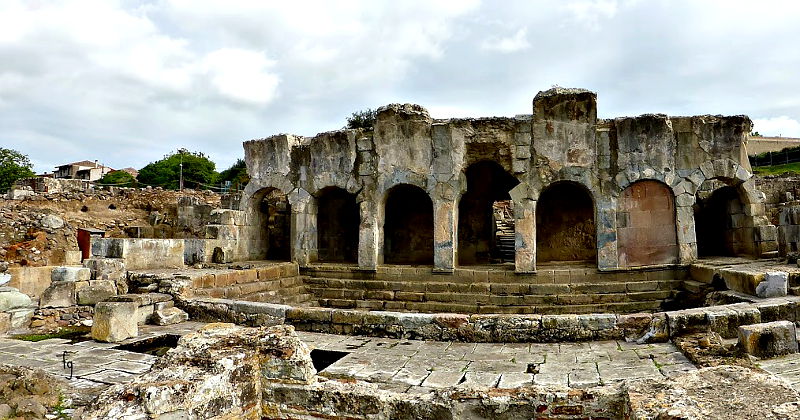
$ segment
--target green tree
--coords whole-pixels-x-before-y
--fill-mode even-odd
[[[359,128],[372,130],[376,121],[377,111],[368,107],[367,109],[359,111],[352,113],[350,117],[347,118],[347,124],[346,128],[355,129]]]
[[[146,185],[159,186],[169,189],[177,190],[180,186],[181,162],[183,167],[184,188],[204,189],[215,182],[217,175],[215,164],[202,153],[198,152],[191,152],[185,149],[179,149],[176,153],[167,155],[162,159],[147,165],[139,171],[137,181]]]
[[[250,179],[247,173],[246,162],[242,159],[237,159],[237,161],[229,168],[221,172],[217,178],[217,183],[223,183],[227,181],[230,181],[233,188],[240,188],[246,185]]]
[[[130,173],[120,170],[116,170],[118,171],[113,171],[106,174],[100,179],[96,182],[99,184],[111,185],[116,186],[129,187],[136,186],[136,180]]]
[[[15,150],[3,148],[0,147],[0,192],[4,192],[10,189],[14,182],[20,179],[36,175],[32,170],[32,164],[27,156]]]

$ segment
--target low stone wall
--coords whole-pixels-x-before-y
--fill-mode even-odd
[[[362,311],[322,308],[304,308],[273,304],[208,298],[184,300],[178,303],[193,319],[208,321],[220,320],[250,325],[266,325],[289,324],[302,331],[414,339],[475,342],[539,342],[611,340],[650,342],[664,342],[675,336],[698,331],[715,331],[725,338],[737,338],[738,326],[780,320],[797,321],[800,317],[800,297],[783,297],[759,300],[755,303],[740,303],[666,312],[627,314],[531,315],[498,315],[424,314],[381,311]]]
[[[135,270],[169,268],[182,268],[187,265],[216,262],[225,263],[246,260],[246,254],[236,239],[156,239],[134,238],[92,238],[92,258],[115,258],[122,259],[127,270]],[[221,261],[214,261],[215,252],[220,255]]]
[[[715,281],[724,285],[727,289],[750,295],[757,295],[757,286],[766,279],[767,272],[781,271],[787,273],[789,286],[796,286],[800,284],[800,269],[797,265],[789,264],[781,264],[776,260],[757,260],[743,263],[740,259],[732,258],[722,258],[717,260],[699,261],[692,264],[689,269],[689,273],[692,279],[701,283],[714,284]]]

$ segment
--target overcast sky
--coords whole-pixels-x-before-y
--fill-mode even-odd
[[[284,132],[306,135],[341,128],[352,111],[397,102],[423,104],[434,117],[501,116],[530,113],[533,95],[554,85],[587,88],[598,93],[598,116],[608,118],[657,112],[673,115],[716,114],[748,114],[761,134],[800,137],[800,1],[621,1],[607,0],[499,1],[318,1],[166,0],[162,1],[0,0],[0,146],[19,150],[31,157],[37,172],[52,171],[53,166],[74,161],[96,159],[115,168],[143,166],[180,147],[207,153],[221,171],[243,155],[242,141]]]

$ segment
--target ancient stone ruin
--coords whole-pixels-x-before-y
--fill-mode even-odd
[[[81,372],[78,380],[114,384],[86,412],[87,418],[231,418],[555,418],[731,418],[731,403],[745,408],[742,419],[768,413],[775,418],[798,418],[800,375],[796,327],[800,312],[800,272],[795,254],[800,237],[800,209],[783,182],[754,178],[746,149],[752,123],[747,116],[674,117],[658,114],[598,120],[595,93],[580,89],[552,88],[535,96],[531,113],[509,118],[433,119],[421,105],[395,104],[379,108],[373,129],[344,129],[307,137],[282,134],[243,143],[250,182],[242,193],[223,195],[219,201],[179,199],[172,228],[143,226],[128,237],[93,237],[81,266],[42,267],[47,281],[37,279],[33,302],[14,287],[0,289],[0,331],[58,320],[91,325],[92,344],[82,344],[77,357],[126,357],[123,365]],[[160,357],[127,355],[129,349],[158,338],[158,331],[170,336],[172,350]],[[10,346],[9,355],[31,349],[0,338],[0,353]],[[119,382],[106,371],[140,369]],[[72,343],[50,342],[48,349],[72,349]],[[12,285],[29,287],[19,273]],[[732,383],[757,391],[749,395]]]

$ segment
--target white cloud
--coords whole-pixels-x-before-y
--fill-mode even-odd
[[[692,0],[646,2],[627,0],[509,0],[501,2],[408,0],[400,2],[348,1],[255,2],[248,0],[151,0],[143,3],[124,0],[0,0],[0,144],[28,153],[41,171],[62,162],[96,158],[114,167],[141,166],[179,147],[206,152],[224,169],[242,155],[241,141],[285,131],[306,135],[341,127],[351,111],[396,102],[415,102],[427,107],[436,118],[528,114],[534,94],[553,85],[584,87],[598,92],[598,112],[603,118],[660,111],[674,115],[709,114],[749,114],[757,117],[755,129],[764,134],[800,136],[799,78],[800,50],[795,45],[800,36],[800,2],[780,0],[767,4],[742,0],[699,2]]]
[[[527,28],[520,28],[514,35],[507,37],[499,37],[501,38],[493,37],[488,39],[481,43],[481,48],[485,50],[496,51],[503,53],[510,53],[524,50],[530,48],[530,44],[527,38]]]
[[[239,49],[233,49],[227,48],[214,51],[206,56],[203,63],[212,84],[221,94],[231,99],[263,105],[269,103],[276,95],[276,91],[279,81],[278,77],[267,70],[274,66],[274,62],[269,60],[261,53]]]
[[[758,132],[763,136],[775,136],[800,138],[800,121],[786,116],[778,116],[780,117],[766,118],[758,118],[754,119],[754,126],[753,130]]]

